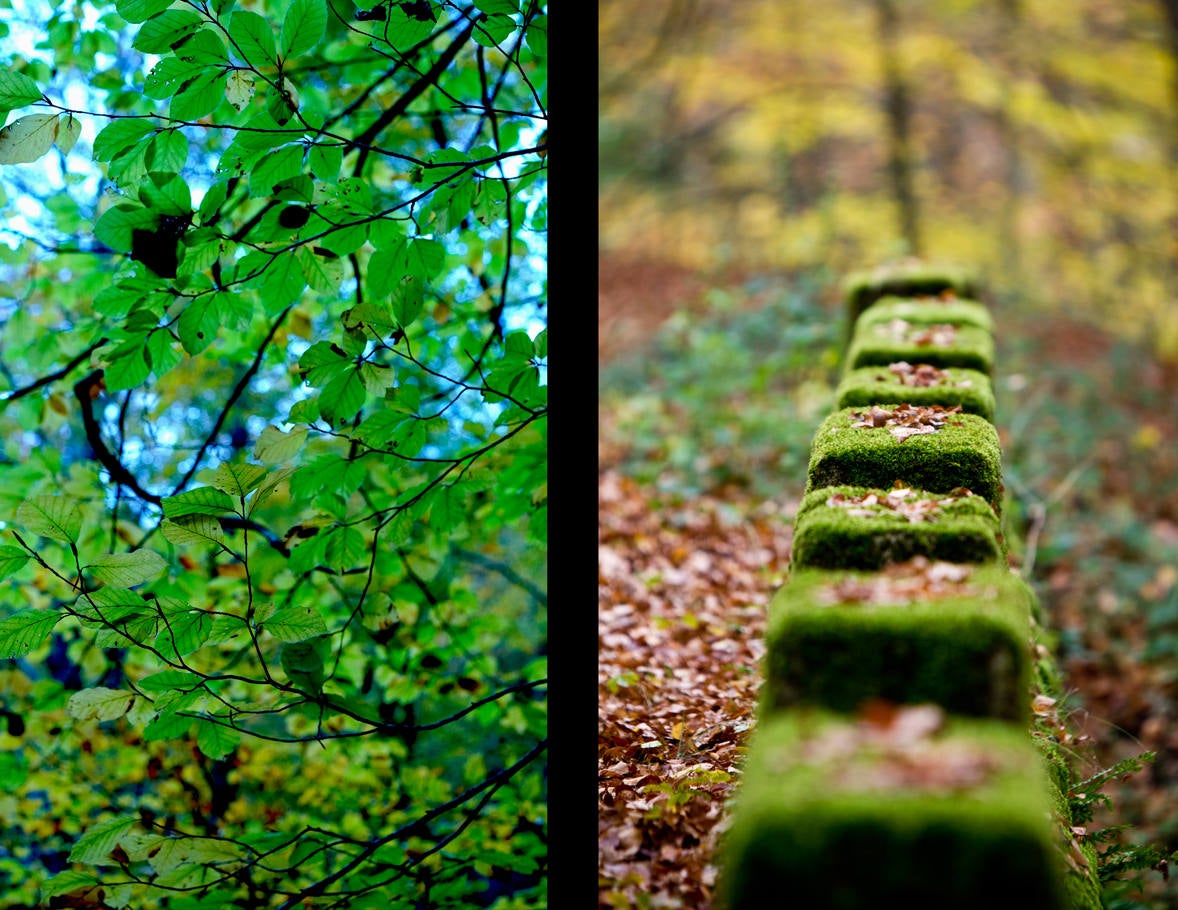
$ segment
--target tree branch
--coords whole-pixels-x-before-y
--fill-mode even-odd
[[[97,369],[74,385],[74,393],[80,405],[85,435],[98,461],[109,473],[113,482],[128,488],[144,501],[157,505],[161,503],[160,497],[144,489],[129,471],[107,447],[101,436],[101,431],[92,410],[97,384],[103,379],[103,370]]]
[[[78,354],[61,369],[38,379],[29,385],[13,391],[6,395],[0,401],[7,402],[15,400],[30,394],[34,391],[65,377],[90,356],[93,352],[107,343],[107,339],[103,337]]]
[[[372,143],[386,127],[399,117],[404,114],[410,104],[426,91],[441,75],[449,66],[461,48],[470,37],[475,26],[475,19],[464,28],[440,55],[437,61],[421,76],[388,108],[379,116],[377,120],[353,140],[352,144],[361,150],[353,173],[358,177],[361,173]]]

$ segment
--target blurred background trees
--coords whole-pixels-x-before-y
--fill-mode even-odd
[[[802,270],[821,265],[833,276],[905,253],[971,263],[983,271],[997,294],[1033,305],[1059,303],[1075,315],[1100,319],[1114,312],[1122,331],[1151,342],[1166,357],[1178,357],[1178,310],[1172,307],[1178,194],[1173,166],[1178,145],[1178,77],[1175,72],[1178,8],[1172,1],[1038,0],[849,3],[751,2],[735,6],[710,0],[660,0],[634,8],[609,0],[601,5],[601,241],[603,249],[712,270]]]

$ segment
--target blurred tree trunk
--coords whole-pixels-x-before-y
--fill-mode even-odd
[[[907,84],[901,71],[897,46],[899,26],[898,18],[893,0],[875,0],[877,28],[884,82],[884,105],[888,128],[888,168],[898,212],[900,233],[907,245],[910,255],[922,256],[922,247],[918,206],[914,190],[911,145],[911,106]]]
[[[1173,83],[1171,87],[1173,96],[1170,114],[1170,128],[1168,134],[1170,169],[1173,208],[1169,220],[1169,248],[1166,252],[1165,260],[1169,266],[1166,272],[1166,290],[1171,297],[1178,293],[1178,241],[1174,238],[1178,237],[1178,0],[1160,0],[1161,6],[1165,15],[1169,45],[1174,67]]]
[[[997,26],[999,51],[1002,61],[1002,97],[997,113],[997,125],[1005,156],[1004,169],[1005,198],[1000,216],[1000,244],[1003,280],[1016,290],[1024,288],[1018,231],[1024,181],[1019,128],[1013,121],[1010,108],[1012,88],[1018,81],[1021,71],[1021,0],[1000,0]]]

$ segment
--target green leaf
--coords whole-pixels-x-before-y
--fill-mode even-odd
[[[187,690],[195,690],[200,688],[204,678],[196,674],[185,671],[167,669],[143,678],[137,683],[138,688],[148,692],[160,692],[180,689]]]
[[[151,370],[158,379],[182,361],[183,355],[177,348],[170,333],[163,331],[155,331],[148,336],[146,348],[151,365]]]
[[[238,842],[215,838],[184,836],[165,838],[151,853],[148,859],[157,874],[162,875],[184,866],[223,864],[229,861],[241,858],[242,851]],[[220,908],[229,904],[217,894],[211,894],[215,901],[206,904],[202,902],[201,907]],[[232,728],[223,728],[226,736],[236,736],[233,745],[240,739],[240,734]],[[223,757],[229,753],[219,756],[213,756],[200,744],[198,732],[198,744],[203,752],[210,757]],[[201,731],[207,726],[216,726],[211,722],[203,721]]]
[[[83,721],[93,720],[106,721],[117,719],[130,711],[137,696],[132,692],[101,687],[80,690],[70,697],[67,706],[67,714],[76,720]]]
[[[298,110],[297,98],[291,86],[283,80],[277,88],[273,89],[267,93],[265,105],[267,114],[271,117],[280,125],[286,125]]]
[[[82,512],[72,500],[64,496],[40,495],[23,501],[18,508],[16,514],[17,522],[30,531],[41,536],[70,543],[76,543],[80,534],[82,519]]]
[[[57,114],[32,114],[21,118],[0,129],[0,164],[28,163],[37,160],[49,151],[57,137],[60,122]]]
[[[43,93],[34,80],[28,76],[8,70],[0,70],[0,109],[7,110],[21,107],[41,101],[43,97]]]
[[[201,752],[210,759],[220,759],[232,753],[240,742],[242,734],[237,730],[219,723],[199,719],[197,730],[197,744]]]
[[[309,166],[312,173],[317,178],[332,185],[338,181],[343,159],[343,149],[338,146],[327,146],[316,144],[311,149],[309,155]]]
[[[206,69],[204,64],[180,59],[174,56],[165,56],[155,65],[144,82],[144,92],[147,96],[156,100],[164,100],[178,92],[183,86],[199,76]]]
[[[275,256],[262,254],[259,262],[263,261],[271,263],[261,274],[261,296],[268,315],[275,315],[292,301],[298,300],[306,286],[306,281],[299,261],[294,251],[289,251]]]
[[[174,119],[194,121],[212,113],[226,96],[228,72],[215,70],[205,70],[190,81],[183,84],[180,91],[172,98],[169,109],[169,115]]]
[[[160,132],[149,141],[144,158],[146,166],[155,171],[178,173],[184,170],[187,160],[189,146],[187,138],[177,128]]]
[[[301,145],[288,145],[264,155],[250,173],[249,185],[251,197],[269,196],[273,194],[275,185],[302,174],[304,149]]]
[[[128,553],[109,554],[98,558],[83,568],[90,572],[93,577],[104,584],[112,585],[123,588],[128,588],[154,578],[166,568],[165,560],[155,551],[141,549]]]
[[[294,472],[295,468],[283,468],[271,472],[263,484],[259,486],[253,495],[247,513],[251,514],[273,494],[281,484],[287,481]]]
[[[510,16],[499,13],[490,15],[476,26],[472,36],[475,42],[486,47],[498,47],[517,28],[517,24]]]
[[[190,302],[181,315],[177,323],[177,333],[186,352],[192,355],[198,354],[209,346],[216,337],[220,327],[219,310],[215,305],[214,297],[202,296]]]
[[[134,230],[155,229],[159,215],[140,205],[133,203],[121,203],[106,210],[99,218],[95,225],[94,232],[96,238],[118,252],[129,253],[132,248]]]
[[[24,549],[8,545],[1,545],[0,550],[0,579],[6,578],[14,574],[26,565],[31,556]]]
[[[59,127],[55,143],[59,150],[64,154],[68,154],[75,144],[81,133],[81,123],[70,114],[63,114],[60,118]]]
[[[229,37],[245,61],[255,67],[266,65],[277,66],[277,55],[275,39],[269,20],[255,12],[244,10],[234,12],[229,24]]]
[[[351,360],[347,358],[345,352],[336,345],[326,341],[319,341],[306,350],[299,360],[299,367],[305,374],[305,380],[313,386],[322,386],[351,367]]]
[[[163,498],[162,505],[166,517],[174,520],[189,515],[220,515],[226,512],[235,512],[236,505],[231,497],[224,492],[211,486],[197,488],[172,496]]]
[[[109,819],[90,826],[74,846],[69,855],[68,861],[93,864],[102,864],[118,844],[122,837],[127,834],[137,821],[136,816],[123,816]]]
[[[151,742],[178,739],[186,734],[194,721],[191,717],[167,713],[160,713],[148,723],[144,729],[143,736],[144,741]]]
[[[310,693],[318,693],[322,688],[325,677],[324,660],[321,645],[325,638],[308,640],[283,644],[280,653],[280,662],[291,683]]]
[[[386,40],[395,48],[399,50],[407,49],[428,36],[436,20],[436,13],[431,4],[430,11],[423,19],[409,15],[404,8],[409,4],[394,3],[386,7],[388,10],[386,27],[383,33]]]
[[[148,120],[132,119],[128,118],[115,120],[106,125],[96,136],[93,146],[93,156],[96,161],[110,161],[154,131],[152,123]]]
[[[284,18],[281,36],[281,56],[286,59],[306,53],[315,47],[323,38],[328,18],[326,0],[294,0]]]
[[[515,14],[519,12],[519,4],[513,0],[474,0],[474,6],[481,11],[488,14]]]
[[[219,520],[211,515],[200,514],[183,516],[177,519],[165,519],[160,526],[161,532],[166,539],[175,544],[200,544],[211,543],[224,546],[224,534]]]
[[[148,361],[145,343],[145,336],[139,335],[129,339],[109,354],[107,359],[104,377],[108,391],[118,391],[136,387],[142,383],[151,372],[151,365]]]
[[[261,624],[262,628],[280,641],[287,642],[296,642],[326,634],[328,630],[324,620],[314,606],[302,606],[278,610]]]
[[[142,203],[157,212],[169,215],[187,215],[191,213],[191,194],[188,186],[182,177],[175,173],[161,172],[151,172],[149,181],[139,189],[139,198]]]
[[[204,21],[202,17],[194,11],[181,9],[167,9],[144,22],[132,43],[133,47],[141,52],[153,54],[163,54],[173,49],[187,37],[200,28]]]
[[[296,253],[298,260],[307,283],[312,289],[326,292],[337,291],[343,279],[344,271],[343,261],[326,249],[301,246]]]
[[[171,4],[172,0],[117,0],[116,9],[121,17],[130,23],[142,22],[167,9]]]
[[[207,641],[212,630],[213,617],[203,610],[183,605],[180,609],[166,610],[157,641],[157,645],[168,658],[182,657],[194,652],[202,647]]]
[[[77,890],[93,887],[99,884],[99,880],[93,874],[71,870],[66,870],[55,875],[43,883],[41,887],[42,898],[46,899]]]
[[[0,659],[9,659],[24,656],[44,642],[56,624],[64,614],[53,611],[35,610],[24,610],[0,621]]]
[[[335,528],[328,533],[324,556],[327,563],[330,567],[342,572],[354,566],[361,561],[367,550],[367,543],[365,537],[358,529],[348,526]]]
[[[345,374],[336,377],[325,385],[319,397],[319,409],[323,418],[336,425],[355,417],[363,405],[366,398],[366,388],[359,372],[350,368]]]
[[[224,462],[213,473],[205,472],[201,475],[201,479],[227,494],[236,497],[245,497],[260,484],[269,472],[265,466],[243,463],[235,464]]]
[[[295,427],[288,433],[269,425],[261,432],[254,449],[254,457],[267,464],[279,464],[289,461],[301,450],[305,442],[308,431],[307,427]]]
[[[423,289],[421,280],[413,276],[406,276],[394,290],[392,301],[392,311],[401,328],[405,328],[412,324],[420,315],[423,307]]]
[[[225,43],[220,32],[209,29],[201,29],[186,39],[174,46],[176,57],[183,62],[203,67],[216,67],[226,71],[230,66]]]
[[[547,15],[537,16],[528,23],[524,41],[535,56],[544,58],[548,56],[547,33]]]
[[[401,423],[392,436],[391,444],[398,454],[407,457],[416,456],[424,446],[428,439],[427,420],[413,418]]]

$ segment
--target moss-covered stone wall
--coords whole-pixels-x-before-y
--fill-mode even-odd
[[[973,276],[915,264],[851,276],[845,292],[851,327],[836,409],[817,429],[811,447],[806,494],[796,516],[791,573],[769,606],[763,695],[721,855],[721,905],[731,910],[783,906],[835,908],[1012,906],[1049,910],[1099,910],[1101,902],[1093,851],[1075,839],[1065,797],[1074,779],[1066,758],[1036,726],[1032,704],[1052,696],[1057,673],[1040,639],[1040,610],[1031,587],[1008,565],[1002,530],[1002,468],[992,389],[995,327]]]

